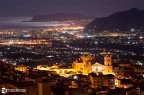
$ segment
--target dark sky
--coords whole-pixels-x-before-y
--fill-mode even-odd
[[[144,0],[0,0],[0,16],[2,16],[7,17],[5,16],[12,17],[18,17],[31,16],[39,14],[43,14],[60,13],[79,13],[88,16],[94,16],[98,17],[103,16],[107,16],[115,12],[120,11],[127,10],[131,8],[133,8],[144,9]]]

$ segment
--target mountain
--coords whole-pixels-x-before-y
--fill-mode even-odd
[[[73,13],[69,14],[63,13],[58,13],[56,14],[41,15],[37,15],[33,16],[33,17],[30,21],[38,22],[37,21],[39,22],[42,21],[46,22],[44,21],[62,21],[75,20],[79,20],[93,18],[91,17],[86,17],[82,15]]]
[[[116,30],[118,29],[119,30],[125,31],[129,30],[133,28],[135,29],[139,29],[140,27],[144,27],[144,10],[139,10],[135,8],[132,8],[132,9],[125,11],[115,13],[107,17],[103,17],[94,19],[92,22],[85,26],[85,32],[92,31],[96,32],[97,31],[113,30],[111,31]]]

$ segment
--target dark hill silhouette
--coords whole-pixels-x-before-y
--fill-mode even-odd
[[[62,21],[75,20],[89,19],[94,18],[90,16],[86,17],[80,14],[73,13],[69,14],[65,13],[56,13],[58,14],[54,14],[42,15],[37,15],[33,16],[33,18],[29,21],[32,21],[37,22],[38,20],[38,22],[42,21],[46,22],[44,21]]]
[[[89,30],[98,31],[111,30],[115,30],[118,29],[124,31],[131,30],[129,29],[133,28],[137,29],[144,26],[144,10],[139,10],[135,8],[129,10],[128,11],[118,12],[111,15],[107,17],[103,17],[94,19],[94,21],[93,21],[87,25],[86,24],[85,31],[88,32]]]

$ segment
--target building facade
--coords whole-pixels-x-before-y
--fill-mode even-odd
[[[90,75],[89,73],[89,78],[91,83],[91,87],[94,88],[98,88],[102,86],[105,86],[110,88],[113,89],[115,88],[115,80],[114,75],[96,75],[95,73],[91,73]]]
[[[99,63],[93,63],[94,61],[93,62],[94,58],[92,56],[88,55],[89,56],[82,56],[78,59],[72,63],[72,67],[75,69],[76,73],[80,73],[86,75],[87,75],[92,72],[97,73],[109,74],[113,74],[113,69],[111,55],[105,55],[104,58],[104,65],[103,65]]]

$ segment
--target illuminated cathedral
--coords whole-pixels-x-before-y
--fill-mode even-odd
[[[63,76],[68,76],[73,74],[68,74],[69,72],[73,72],[75,74],[82,74],[87,75],[92,72],[99,74],[97,73],[108,74],[113,74],[113,69],[111,55],[108,51],[108,53],[103,53],[104,57],[104,65],[99,63],[96,63],[94,58],[90,55],[84,56],[84,55],[82,56],[78,59],[74,61],[73,60],[72,67],[68,68],[70,67],[64,67],[66,68],[59,66],[43,67],[42,65],[38,66],[37,67],[38,70],[42,70],[55,71],[59,74]]]
[[[93,63],[94,58],[91,56],[90,55],[86,56],[82,56],[78,59],[76,60],[72,63],[72,67],[75,69],[76,73],[79,73],[87,75],[92,72],[97,73],[109,74],[113,74],[113,68],[112,64],[111,55],[109,54],[104,54],[104,65],[103,65],[99,63]]]

